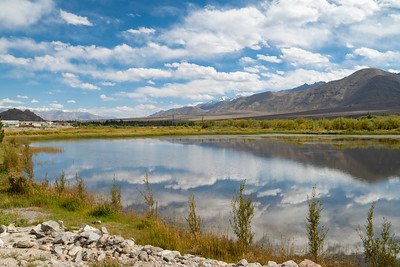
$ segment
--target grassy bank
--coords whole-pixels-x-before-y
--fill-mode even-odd
[[[189,253],[230,262],[236,262],[245,257],[249,262],[258,262],[265,264],[270,260],[281,262],[291,259],[299,261],[308,255],[295,255],[289,246],[283,245],[279,247],[268,246],[256,243],[246,246],[226,236],[218,236],[212,233],[204,232],[193,235],[185,224],[183,219],[171,225],[165,222],[158,216],[154,217],[147,214],[139,214],[135,211],[123,212],[114,205],[111,196],[99,196],[86,192],[83,181],[78,177],[75,184],[65,184],[61,175],[57,183],[51,184],[45,180],[37,183],[32,176],[32,162],[31,157],[34,152],[24,145],[6,142],[1,145],[2,157],[0,161],[1,170],[0,177],[0,223],[5,224],[15,222],[20,225],[28,223],[16,214],[10,215],[5,211],[14,208],[38,208],[46,214],[44,219],[63,220],[68,227],[78,227],[84,223],[93,223],[100,220],[102,226],[106,226],[112,234],[122,235],[126,238],[133,237],[140,244],[149,244],[172,250],[177,250],[183,253]],[[358,266],[358,263],[349,257],[334,255],[325,255],[324,266]]]
[[[113,123],[80,123],[77,127],[66,129],[34,130],[6,130],[6,139],[31,140],[76,139],[87,138],[115,138],[138,137],[165,136],[200,135],[228,135],[275,134],[325,134],[348,135],[396,135],[400,134],[400,116],[369,116],[358,118],[312,119],[299,118],[294,120],[238,120],[208,121],[172,126],[133,126],[124,124],[117,121]]]

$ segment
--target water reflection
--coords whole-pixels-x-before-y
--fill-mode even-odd
[[[210,138],[195,138],[132,139],[126,140],[93,140],[33,143],[34,147],[59,147],[64,153],[54,155],[46,153],[35,155],[35,176],[41,178],[47,173],[49,178],[57,177],[63,169],[67,178],[73,182],[76,172],[83,176],[89,189],[96,192],[109,192],[115,174],[122,189],[123,201],[128,208],[140,208],[141,201],[139,192],[144,172],[148,172],[163,216],[182,218],[186,212],[187,197],[191,194],[195,194],[200,215],[204,218],[209,228],[218,232],[229,233],[230,202],[233,192],[238,188],[241,181],[246,178],[248,193],[252,193],[256,202],[256,213],[254,223],[254,227],[258,240],[263,237],[271,242],[278,242],[282,235],[292,237],[295,244],[299,247],[306,245],[305,218],[307,207],[307,196],[315,184],[325,206],[323,221],[329,229],[328,237],[330,245],[353,250],[359,239],[355,227],[363,224],[371,202],[378,200],[377,211],[377,218],[384,216],[392,221],[395,231],[400,230],[400,212],[393,208],[400,204],[398,191],[400,187],[400,150],[390,142],[390,148],[382,146],[382,140],[355,139],[299,138],[232,137]]]

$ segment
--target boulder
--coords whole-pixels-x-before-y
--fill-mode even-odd
[[[56,244],[65,244],[65,245],[69,244],[74,243],[75,239],[77,235],[71,232],[65,232],[58,234],[54,239],[53,243]]]
[[[267,267],[279,267],[279,265],[274,261],[268,261]]]
[[[29,240],[21,240],[14,244],[15,247],[18,248],[31,248],[35,246],[35,243]]]
[[[53,233],[58,232],[61,230],[59,223],[55,221],[46,221],[41,224],[41,229],[44,233],[48,235]]]
[[[0,228],[0,234],[8,232],[7,231],[7,227],[5,225],[1,225]]]
[[[17,232],[17,229],[14,224],[10,224],[7,228],[7,232],[9,233],[13,233]]]
[[[100,235],[95,232],[90,231],[86,231],[82,233],[81,232],[80,237],[82,237],[86,238],[85,244],[90,244],[94,242],[97,242],[101,237]]]
[[[138,256],[138,258],[140,261],[147,262],[149,259],[149,257],[146,251],[141,251]]]
[[[45,236],[44,232],[43,232],[41,227],[43,226],[40,224],[31,229],[30,234],[32,234],[36,236],[37,238],[41,238]]]
[[[0,239],[0,248],[3,248],[5,246],[4,241]]]
[[[237,266],[247,266],[248,265],[248,261],[245,259],[243,259],[239,261],[236,265]]]
[[[74,256],[83,249],[81,248],[83,247],[78,246],[74,246],[68,251],[68,255],[70,256]]]
[[[290,260],[288,261],[287,261],[281,264],[281,267],[298,267],[297,263],[291,260]]]
[[[322,266],[310,260],[306,259],[304,260],[300,263],[299,264],[298,266],[301,267],[320,267]]]

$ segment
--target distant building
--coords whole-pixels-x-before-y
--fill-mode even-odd
[[[19,127],[20,123],[20,121],[18,120],[1,120],[2,124],[6,127]]]

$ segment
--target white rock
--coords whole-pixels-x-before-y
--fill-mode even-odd
[[[83,247],[78,246],[74,246],[69,250],[68,255],[70,256],[74,256],[83,249],[81,248]]]
[[[54,221],[46,221],[41,224],[41,230],[46,233],[50,233],[57,232],[61,230],[60,227],[59,223]]]
[[[283,263],[282,263],[281,267],[298,267],[297,263],[291,260],[287,261]]]
[[[245,259],[243,259],[239,261],[236,265],[237,266],[247,266],[248,265],[248,261]]]
[[[106,227],[101,227],[100,231],[101,231],[102,234],[109,234],[109,233]]]
[[[62,233],[61,233],[55,237],[53,243],[56,244],[70,244],[74,242],[76,236],[77,235],[71,232],[64,232]]]
[[[4,241],[0,239],[0,248],[3,248],[5,246]]]
[[[279,267],[279,265],[274,261],[268,261],[267,267]]]
[[[17,229],[14,224],[10,224],[7,228],[7,232],[9,233],[13,233],[17,232]]]
[[[5,225],[1,225],[0,228],[0,234],[6,232],[7,232],[7,227]]]
[[[304,260],[297,266],[302,267],[320,267],[322,266],[310,260],[306,259]]]

